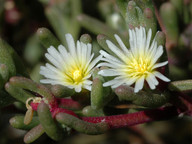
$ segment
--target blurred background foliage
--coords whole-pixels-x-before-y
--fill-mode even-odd
[[[98,34],[104,33],[113,40],[113,33],[125,36],[127,35],[126,26],[114,0],[14,0],[0,0],[0,37],[8,42],[17,52],[22,59],[31,77],[34,81],[38,82],[41,77],[39,74],[39,68],[45,61],[44,54],[46,50],[40,43],[38,39],[42,31],[41,27],[47,27],[64,45],[65,41],[64,34],[70,32],[75,39],[79,39],[80,35],[86,33],[90,34],[93,40],[93,51],[98,54],[100,47],[96,41]],[[94,136],[90,136],[76,133],[66,138],[60,142],[55,142],[53,141],[45,135],[33,143],[45,143],[50,144],[54,143],[63,144],[65,143],[70,144],[140,144],[192,144],[192,119],[189,117],[182,117],[180,118],[164,122],[156,122],[144,124],[125,129],[114,130],[102,135]],[[157,9],[164,29],[163,30],[167,36],[167,41],[166,46],[169,58],[169,67],[171,80],[192,79],[192,2],[189,0],[154,0]],[[25,110],[24,106],[20,103],[15,103],[13,105],[0,109],[0,143],[3,144],[19,144],[24,143],[23,138],[25,131],[14,129],[9,124],[9,118],[13,116],[15,113],[24,114]],[[159,25],[157,29],[161,29]]]

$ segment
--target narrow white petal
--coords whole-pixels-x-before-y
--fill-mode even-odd
[[[69,52],[70,52],[72,56],[76,57],[76,52],[75,43],[73,38],[71,34],[66,34],[65,37],[66,37],[66,41],[68,45]]]
[[[153,66],[152,69],[153,71],[153,69],[161,67],[169,63],[167,62],[169,61],[165,61],[165,62],[158,63]]]
[[[92,83],[93,82],[89,80],[85,80],[83,83],[87,85],[91,85]]]
[[[131,52],[132,52],[135,57],[136,54],[136,46],[137,40],[136,35],[134,30],[129,30],[129,35],[130,39],[129,40]]]
[[[152,59],[153,59],[157,51],[157,42],[155,40],[154,43],[153,42],[148,53],[149,57]]]
[[[166,82],[169,82],[171,80],[169,79],[160,73],[161,72],[155,71],[153,74],[157,77]]]
[[[66,59],[68,58],[68,53],[66,49],[63,45],[59,45],[58,48],[59,51],[65,60]]]
[[[61,64],[63,64],[63,60],[59,52],[52,46],[51,47],[47,49],[48,53],[57,61]]]
[[[129,51],[126,46],[125,46],[123,42],[119,36],[115,34],[116,35],[114,35],[119,45],[125,53],[129,53]]]
[[[159,84],[159,83],[156,78],[154,74],[152,73],[151,72],[148,76],[150,80],[154,83],[155,86]]]
[[[43,66],[40,66],[40,72],[43,71],[41,72],[53,73],[54,75],[54,72],[50,71],[47,67]]]
[[[137,42],[136,42],[138,50],[138,52],[141,52],[142,51],[142,47],[144,46],[141,46],[142,42],[142,30],[137,28],[136,26],[136,30],[135,28],[136,32]]]
[[[46,83],[44,84],[50,83],[53,81],[50,79],[43,79],[39,81],[42,83]]]
[[[135,86],[134,92],[136,93],[143,88],[144,82],[144,76],[143,76],[137,80]]]
[[[58,68],[60,68],[60,66],[59,62],[54,59],[56,58],[53,58],[50,54],[46,53],[45,56],[52,64]]]
[[[82,65],[80,66],[83,67],[86,65],[87,59],[86,54],[87,56],[87,45],[81,42],[80,41],[81,47],[81,55],[78,57],[80,57],[80,61],[77,62]]]
[[[147,34],[147,36],[145,48],[145,53],[149,50],[150,40],[151,42],[152,30],[150,28]]]
[[[88,69],[87,68],[92,60],[94,56],[94,52],[89,59],[84,67],[84,69]]]
[[[126,85],[132,85],[136,80],[136,78],[129,78],[126,82],[125,81]]]
[[[159,58],[163,53],[163,47],[160,45],[157,49],[157,50],[153,58],[152,59],[152,65],[157,62],[157,61]]]
[[[81,89],[81,85],[77,85],[76,87],[75,85],[75,90],[78,94],[80,92],[82,88]]]
[[[112,64],[106,63],[108,62],[102,62],[104,63],[100,63],[95,67],[107,66],[105,67],[116,68],[118,67]]]
[[[83,80],[88,79],[91,77],[91,73],[87,75],[83,78]]]
[[[97,73],[103,76],[115,76],[119,75],[117,71],[114,69],[105,69],[101,70]]]
[[[145,54],[146,44],[146,32],[144,27],[140,27],[141,30],[142,28],[142,36],[141,40],[142,38],[141,42],[142,41],[140,45],[142,49],[142,53],[140,54],[144,55]]]
[[[77,41],[77,53],[78,61],[82,60],[81,59],[81,46],[80,41]]]
[[[118,81],[118,82],[111,86],[111,88],[116,88],[125,83],[126,81],[126,79],[122,79]]]
[[[87,45],[87,54],[86,58],[87,56],[87,61],[90,59],[91,55],[92,46],[89,42]]]
[[[61,74],[61,71],[56,68],[48,63],[46,63],[46,67],[50,70],[58,74]]]
[[[104,87],[111,86],[120,81],[124,79],[114,79],[112,80],[111,80],[107,82],[103,83],[103,85]]]
[[[91,91],[92,86],[90,85],[85,85],[82,87],[88,90]]]
[[[55,75],[47,74],[45,75],[44,76],[44,77],[55,80],[61,80],[61,78]],[[44,75],[42,73],[39,74]]]
[[[102,50],[99,51],[101,55],[102,55],[106,58],[112,61],[119,62],[117,63],[122,63],[120,60],[113,56],[109,54]]]
[[[146,80],[149,86],[152,90],[155,89],[155,85],[151,79],[147,78]]]
[[[125,63],[121,62],[121,63],[114,61],[111,60],[106,58],[102,58],[101,60],[109,63],[117,66],[120,67],[123,65],[125,65]]]
[[[92,61],[88,67],[86,71],[88,72],[101,60],[102,56],[103,55],[100,55]]]
[[[108,40],[106,40],[106,42],[108,46],[111,50],[112,51],[122,60],[125,61],[126,57],[120,49],[110,41]]]
[[[55,85],[56,84],[67,85],[65,83],[57,80],[47,79],[43,79],[41,80],[40,81],[40,82],[46,84],[50,84]]]

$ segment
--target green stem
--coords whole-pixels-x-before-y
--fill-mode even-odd
[[[86,122],[68,114],[62,113],[58,113],[56,116],[56,120],[60,123],[64,124],[74,129],[79,132],[82,132],[83,133],[92,135],[101,134],[107,131],[109,128],[107,124],[103,122],[95,124],[96,123],[92,123]]]
[[[39,119],[39,120],[47,135],[54,140],[58,141],[59,140],[62,138],[62,132],[60,128],[58,126],[53,119],[50,111],[48,105],[43,102],[39,104],[38,107],[37,111]]]

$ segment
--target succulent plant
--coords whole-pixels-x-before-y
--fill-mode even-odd
[[[154,121],[167,120],[175,118],[182,115],[192,116],[192,100],[190,96],[192,89],[192,80],[189,79],[185,80],[185,76],[190,77],[191,67],[191,57],[188,58],[187,68],[182,69],[182,57],[179,52],[191,52],[191,36],[192,26],[191,22],[192,13],[191,9],[192,5],[191,1],[174,0],[161,4],[160,13],[152,0],[118,0],[115,2],[111,0],[104,1],[104,0],[99,1],[99,9],[106,23],[82,13],[82,4],[80,0],[39,0],[44,7],[46,16],[57,36],[48,29],[44,27],[39,28],[29,41],[24,53],[26,59],[34,68],[29,75],[25,65],[14,49],[4,40],[0,38],[0,108],[5,107],[17,101],[26,105],[26,114],[13,116],[10,120],[10,125],[15,128],[28,131],[24,137],[24,143],[32,143],[45,133],[55,141],[59,141],[75,132],[91,135],[96,135],[105,133],[113,129],[118,129]],[[79,37],[81,26],[92,34],[97,35],[97,41],[88,34],[84,34]],[[45,55],[51,64],[44,65],[40,60],[46,50],[49,52]],[[180,23],[188,27],[185,29],[180,29],[179,25]],[[32,48],[35,44],[36,49]],[[45,78],[43,81],[42,74]]]

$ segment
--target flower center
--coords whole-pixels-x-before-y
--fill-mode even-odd
[[[72,73],[72,77],[75,82],[79,82],[82,78],[82,74],[80,70],[76,70]]]
[[[148,67],[146,61],[141,58],[138,59],[140,60],[134,60],[132,64],[134,71],[139,73],[142,74],[144,74],[147,70],[148,72]]]

